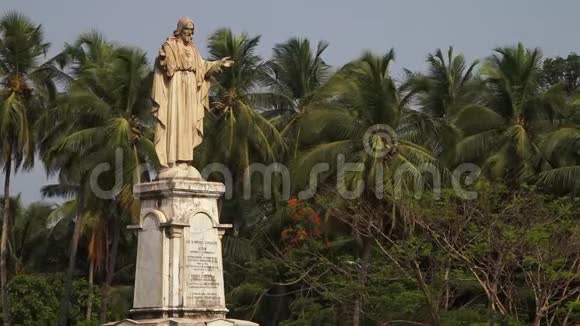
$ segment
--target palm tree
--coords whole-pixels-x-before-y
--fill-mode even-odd
[[[513,187],[517,187],[540,171],[551,166],[541,150],[541,134],[552,131],[557,127],[551,118],[560,106],[564,105],[564,97],[561,89],[556,87],[543,91],[538,82],[538,76],[541,60],[540,49],[529,50],[521,44],[515,47],[498,48],[495,55],[489,59],[482,70],[490,94],[483,105],[473,105],[463,108],[457,115],[455,122],[463,132],[465,137],[458,145],[458,162],[479,162],[489,178],[503,180]]]
[[[400,89],[407,92],[407,96],[417,100],[418,111],[409,111],[404,118],[403,124],[408,126],[408,132],[413,134],[415,141],[425,145],[448,162],[452,162],[455,152],[455,147],[460,137],[460,133],[452,123],[454,117],[464,108],[469,105],[476,104],[481,96],[481,83],[474,78],[474,71],[479,62],[475,61],[468,66],[463,55],[454,55],[453,47],[449,47],[446,57],[440,48],[433,54],[427,55],[427,62],[429,66],[427,74],[416,73],[406,70],[407,79]],[[420,135],[426,136],[421,139]]]
[[[445,57],[441,49],[437,49],[435,53],[427,55],[428,70],[428,74],[414,73],[406,69],[407,78],[406,83],[402,86],[403,90],[408,90],[416,95],[420,109],[434,117],[453,117],[464,107],[477,101],[480,89],[474,79],[474,70],[480,61],[475,61],[468,66],[462,54],[454,55],[454,48],[450,46]]]
[[[158,162],[147,128],[153,125],[154,121],[150,108],[149,98],[151,73],[144,52],[138,49],[117,46],[103,39],[99,34],[93,32],[81,35],[75,44],[68,47],[65,54],[69,59],[74,78],[67,92],[59,100],[58,105],[52,115],[44,117],[43,124],[47,126],[46,130],[53,130],[52,122],[59,117],[68,116],[76,119],[67,119],[56,133],[43,138],[46,148],[44,157],[49,168],[59,172],[61,182],[78,186],[77,219],[71,247],[71,253],[60,323],[65,325],[70,298],[70,288],[82,222],[85,210],[101,212],[101,207],[111,207],[111,212],[102,216],[114,216],[107,223],[113,239],[109,253],[101,311],[101,319],[105,320],[108,289],[114,275],[115,259],[118,248],[122,219],[135,219],[139,213],[139,205],[132,195],[132,184],[139,182],[142,170],[140,164],[147,163],[154,167]],[[111,168],[100,176],[98,186],[91,183],[91,173],[105,163]]]
[[[109,213],[93,209],[82,212],[83,216],[75,222],[76,217],[79,213],[78,207],[79,201],[76,199],[70,199],[52,210],[48,216],[48,222],[46,223],[51,231],[56,229],[64,225],[74,224],[76,230],[76,225],[80,225],[83,240],[87,242],[87,256],[89,263],[89,271],[88,280],[90,293],[93,293],[95,272],[104,269],[105,266],[107,246],[106,242],[107,236],[107,220],[99,216]],[[73,189],[79,189],[75,186],[71,187],[67,187],[60,184],[44,186],[41,191],[44,195],[49,197],[60,196],[66,198],[71,197],[71,193],[66,191],[66,188]],[[92,303],[92,296],[88,298],[86,316],[87,321],[91,320],[93,316]],[[75,193],[73,196],[78,198],[79,194]]]
[[[566,125],[544,136],[540,143],[542,151],[552,166],[534,177],[537,184],[548,189],[550,192],[558,194],[569,194],[576,197],[580,192],[580,124],[569,121]]]
[[[541,172],[534,178],[535,182],[540,186],[554,193],[561,194],[568,194],[575,196],[580,193],[580,112],[579,108],[580,102],[572,97],[569,100],[555,108],[557,111],[553,113],[553,123],[557,125],[557,129],[542,135],[540,142],[542,151],[547,160],[552,164],[551,168]],[[562,87],[566,92],[570,91],[561,83],[556,85],[556,87]]]
[[[75,135],[77,139],[86,130],[93,131],[95,117],[100,117],[102,113],[91,105],[79,94],[84,88],[75,78],[79,79],[82,74],[89,75],[99,73],[111,58],[112,46],[98,35],[94,34],[81,35],[75,44],[67,47],[60,55],[64,66],[69,67],[72,72],[67,85],[67,92],[58,98],[56,107],[42,116],[37,123],[38,129],[43,131],[39,138],[40,152],[48,173],[58,175],[59,184],[45,187],[43,191],[45,196],[57,196],[75,200],[55,211],[63,218],[63,209],[69,211],[72,206],[74,211],[73,221],[75,225],[69,253],[69,262],[65,282],[65,289],[62,300],[59,324],[64,326],[67,322],[72,288],[72,280],[75,267],[77,252],[84,219],[91,207],[96,201],[89,186],[89,172],[95,161],[86,159],[91,149],[87,146],[81,148],[85,143],[77,140],[73,145],[70,135]],[[87,139],[97,141],[89,135]],[[87,97],[93,95],[86,91]]]
[[[396,135],[396,131],[401,126],[402,118],[406,110],[406,98],[402,98],[389,70],[390,65],[394,59],[394,51],[380,57],[367,52],[359,59],[346,65],[321,88],[328,100],[319,107],[313,107],[304,117],[300,127],[308,133],[308,138],[313,140],[311,146],[306,148],[302,156],[298,158],[294,169],[297,182],[300,186],[309,180],[310,167],[319,162],[331,163],[332,168],[336,168],[336,159],[339,154],[343,154],[347,162],[363,163],[364,168],[362,172],[348,172],[343,176],[346,185],[354,186],[363,180],[367,185],[364,191],[373,193],[386,192],[388,196],[395,197],[394,174],[398,166],[409,163],[413,165],[435,161],[431,154],[424,148]],[[380,178],[381,171],[385,172]]]
[[[61,226],[48,228],[47,223],[55,209],[55,204],[43,202],[35,202],[31,203],[27,206],[23,206],[20,195],[11,198],[11,210],[10,214],[14,222],[11,226],[10,230],[11,232],[9,240],[10,255],[9,260],[9,270],[14,272],[14,274],[27,274],[37,272],[47,273],[60,270],[64,267],[62,257],[64,257],[60,239],[67,235],[67,228]],[[0,217],[4,214],[1,210]]]
[[[399,189],[411,190],[416,178],[421,179],[421,166],[436,166],[436,160],[426,149],[403,138],[398,139],[395,130],[401,126],[401,119],[406,103],[401,97],[394,81],[390,76],[389,67],[394,58],[394,51],[392,50],[381,57],[366,52],[360,59],[345,66],[320,89],[328,98],[321,107],[312,106],[301,120],[300,128],[305,131],[304,139],[314,139],[314,144],[298,157],[294,165],[294,175],[298,185],[307,184],[313,166],[318,163],[327,163],[331,168],[331,173],[324,173],[321,179],[329,181],[334,174],[338,187],[338,192],[346,201],[354,199],[368,201],[380,211],[385,211],[384,221],[377,221],[391,231],[405,225],[397,220],[396,207]],[[372,248],[372,240],[362,234],[356,234],[357,227],[353,227],[357,239],[360,259],[359,282],[366,285],[368,265]],[[358,325],[360,321],[361,301],[360,297],[355,300],[353,310],[353,324]],[[339,160],[357,164],[357,168],[350,170],[341,170]],[[356,189],[362,185],[360,193],[347,193],[346,189]],[[415,177],[410,178],[402,173],[404,171],[412,171]]]
[[[311,98],[314,93],[327,79],[330,67],[326,64],[322,58],[322,54],[328,47],[329,43],[321,41],[318,43],[315,52],[311,48],[310,41],[306,39],[291,38],[285,43],[278,44],[274,47],[272,59],[266,64],[270,70],[270,78],[266,79],[267,85],[275,96],[276,101],[271,103],[275,110],[282,113],[287,112],[301,112],[303,108]]]
[[[317,48],[313,51],[308,39],[292,38],[286,42],[275,46],[273,50],[274,54],[271,60],[267,63],[270,73],[265,82],[271,93],[269,100],[265,105],[271,108],[277,116],[270,121],[279,128],[282,135],[293,149],[289,153],[292,159],[296,157],[300,140],[300,130],[297,126],[299,120],[305,112],[307,108],[315,99],[317,90],[327,79],[331,68],[322,60],[322,55],[328,47],[328,43],[321,41],[317,44]]]
[[[46,222],[47,218],[53,209],[53,205],[41,202],[35,202],[20,210],[20,215],[17,210],[14,218],[15,222],[11,232],[11,245],[12,257],[15,263],[14,269],[16,274],[29,272],[41,265],[42,258],[46,255],[45,251],[48,246],[50,233],[46,227]]]
[[[274,126],[264,117],[257,112],[254,106],[258,97],[263,95],[257,92],[257,88],[266,75],[266,67],[255,53],[260,37],[250,37],[246,34],[234,35],[230,29],[222,29],[215,32],[209,39],[210,60],[217,60],[224,57],[231,57],[236,63],[216,77],[212,87],[212,107],[205,120],[205,135],[203,144],[198,147],[195,159],[197,164],[202,166],[210,162],[218,162],[226,165],[232,173],[234,180],[236,192],[241,194],[244,175],[251,163],[256,162],[265,163],[274,162],[282,149],[282,138]],[[234,220],[235,227],[239,227],[239,220]]]
[[[10,213],[10,180],[12,169],[16,172],[18,168],[22,167],[26,169],[32,167],[34,160],[34,144],[32,126],[38,104],[43,103],[36,97],[47,90],[44,75],[40,71],[39,58],[45,55],[50,44],[43,42],[43,35],[41,27],[25,17],[17,13],[7,13],[0,20],[0,103],[1,107],[0,118],[1,160],[5,173],[4,198],[4,211]],[[5,326],[10,324],[9,306],[6,287],[8,279],[6,260],[10,215],[6,214],[3,220],[0,254],[0,275],[2,290],[3,317]]]

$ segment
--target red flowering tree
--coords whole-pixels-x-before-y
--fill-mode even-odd
[[[282,231],[281,237],[288,249],[304,247],[307,243],[317,242],[322,244],[321,221],[320,217],[316,211],[306,203],[295,198],[288,200],[287,206],[289,217],[289,226]]]

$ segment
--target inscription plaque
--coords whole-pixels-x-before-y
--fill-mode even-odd
[[[188,235],[185,240],[186,241],[185,264],[185,289],[185,299],[188,306],[201,307],[221,307],[222,272],[219,265],[219,255],[221,255],[217,230],[213,228],[213,225],[209,217],[203,214],[198,214],[190,219],[190,225]]]

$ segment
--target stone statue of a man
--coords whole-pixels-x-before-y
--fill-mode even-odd
[[[208,77],[211,73],[218,72],[223,67],[229,67],[234,63],[228,57],[224,58],[218,61],[205,61],[195,47],[192,38],[195,26],[190,18],[181,18],[173,35],[167,39],[160,49],[155,65],[152,95],[154,109],[158,122],[155,131],[155,148],[163,170],[178,165],[185,165],[193,161],[193,149],[202,142],[204,110],[209,109],[209,101],[208,96],[209,86]]]

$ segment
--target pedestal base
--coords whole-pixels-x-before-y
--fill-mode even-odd
[[[257,324],[252,322],[233,319],[216,319],[210,320],[206,319],[172,318],[166,319],[156,319],[136,320],[128,319],[121,321],[104,324],[103,326],[260,326]]]
[[[130,319],[138,320],[147,319],[166,319],[171,318],[194,319],[205,319],[209,320],[218,319],[225,319],[228,311],[227,309],[195,309],[179,307],[172,307],[168,308],[135,308],[130,310],[129,315]]]
[[[135,185],[133,193],[141,200],[141,214],[138,224],[129,228],[138,231],[137,256],[133,308],[130,312],[130,319],[104,324],[113,326],[259,326],[255,323],[226,318],[227,310],[225,301],[221,239],[229,225],[220,224],[217,200],[225,191],[225,185],[218,183],[205,181],[193,167],[181,165],[161,171],[157,180]]]

